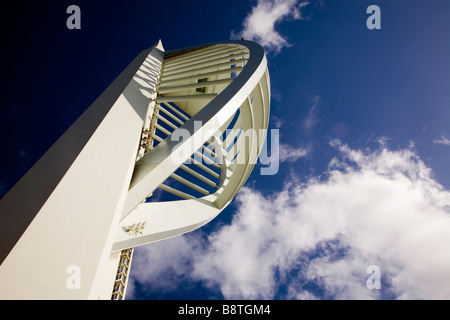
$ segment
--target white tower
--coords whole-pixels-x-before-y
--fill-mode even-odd
[[[262,47],[253,42],[243,40],[222,42],[165,52],[161,41],[139,55],[0,201],[0,299],[117,299],[124,298],[133,247],[189,232],[207,223],[219,214],[230,202],[249,176],[264,143],[269,119],[270,87],[266,59]],[[167,201],[158,200],[163,192],[175,197]]]

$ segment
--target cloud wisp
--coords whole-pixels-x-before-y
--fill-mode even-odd
[[[243,21],[243,30],[236,34],[232,31],[231,38],[242,37],[249,40],[253,40],[261,44],[264,48],[270,52],[279,53],[284,47],[288,47],[291,45],[287,39],[276,30],[276,25],[287,20],[303,20],[302,9],[309,3],[296,0],[258,0],[256,5]]]
[[[449,139],[444,136],[442,136],[438,139],[434,139],[433,142],[435,144],[441,144],[445,145],[450,146],[450,139]]]
[[[450,192],[433,180],[431,171],[414,152],[408,149],[393,151],[383,147],[373,151],[355,150],[335,139],[329,144],[339,151],[339,155],[331,161],[327,172],[302,183],[288,183],[285,188],[268,196],[245,186],[237,196],[236,203],[238,208],[230,224],[224,225],[211,234],[193,233],[136,249],[133,265],[130,291],[132,296],[133,284],[147,285],[163,292],[174,290],[183,283],[199,283],[229,299],[450,299],[450,253],[447,247],[450,242]],[[371,265],[378,265],[381,271],[381,289],[372,290],[365,285],[369,275],[366,269]]]
[[[297,160],[306,156],[310,153],[308,148],[300,147],[294,147],[288,144],[280,143],[279,148],[279,159],[281,163],[285,162],[289,162],[291,163],[297,161]]]
[[[305,131],[306,132],[310,132],[317,123],[318,122],[317,115],[317,110],[320,103],[320,96],[318,95],[313,98],[313,104],[309,110],[308,114],[304,120],[302,126]]]

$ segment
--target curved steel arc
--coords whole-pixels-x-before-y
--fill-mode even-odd
[[[137,161],[122,215],[115,242],[112,249],[116,251],[146,243],[160,240],[193,230],[207,223],[220,213],[246,181],[254,165],[261,149],[260,142],[265,139],[265,132],[261,134],[252,134],[248,153],[245,157],[246,163],[231,166],[225,150],[221,144],[220,132],[229,122],[238,109],[242,107],[239,123],[247,128],[266,129],[269,109],[269,102],[264,93],[263,88],[269,89],[267,63],[263,48],[256,43],[249,41],[228,41],[179,50],[179,54],[191,51],[194,57],[196,48],[203,48],[207,51],[209,46],[220,44],[235,44],[245,46],[249,51],[249,59],[237,77],[219,94],[176,130],[187,130],[190,134],[189,138],[181,142],[170,139],[163,140],[150,152]],[[220,185],[215,193],[198,198],[186,200],[163,202],[140,203],[145,198],[186,161],[192,153],[202,147],[205,141],[212,141],[211,146],[214,146],[218,157],[222,159]],[[123,231],[126,226],[137,221],[151,221],[139,237],[131,237]],[[257,100],[263,104],[255,110],[249,97],[255,93],[260,96]],[[175,148],[183,153],[186,157],[175,157],[171,156]],[[166,56],[176,57],[177,52],[166,52]],[[203,124],[200,128],[195,123],[199,121]],[[261,112],[255,119],[254,112]]]
[[[180,159],[171,157],[172,152],[177,148],[185,148],[184,154],[192,154],[191,150],[197,150],[203,143],[201,135],[208,131],[214,134],[243,103],[262,75],[267,64],[263,48],[259,45],[253,42],[247,41],[230,41],[224,43],[230,43],[244,45],[250,50],[250,56],[248,62],[237,78],[231,83],[221,93],[194,116],[184,123],[178,130],[184,129],[191,133],[191,137],[182,143],[168,139],[161,142],[153,151],[139,160],[136,165],[127,199],[125,204],[124,211],[122,218],[132,210],[152,191],[157,188],[160,182],[151,177],[154,175],[162,175],[167,177],[183,163],[187,159]],[[202,131],[195,127],[195,121],[199,121],[203,124]]]

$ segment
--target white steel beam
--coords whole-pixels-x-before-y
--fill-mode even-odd
[[[236,48],[238,49],[234,49],[221,52],[210,55],[208,55],[208,58],[224,57],[234,55],[240,56],[243,55],[247,55],[250,53],[240,48]],[[164,64],[164,71],[169,71],[177,67],[178,67],[190,64],[201,61],[204,61],[204,57],[194,59],[190,59],[184,62],[175,63],[170,65]]]
[[[210,72],[181,77],[182,78],[166,79],[162,79],[160,83],[160,86],[167,86],[181,83],[185,83],[189,81],[196,80],[203,78],[207,78],[215,76],[225,75],[227,74],[231,75],[231,73],[236,72],[236,73],[240,72],[245,68],[241,66],[237,66],[233,68],[228,68]]]
[[[195,88],[207,87],[222,84],[228,84],[232,82],[234,80],[231,78],[227,78],[225,79],[202,82],[184,85],[175,86],[169,87],[170,86],[164,87],[160,87],[158,91],[161,95],[162,94],[183,90]]]

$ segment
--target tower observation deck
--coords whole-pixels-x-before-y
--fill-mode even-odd
[[[250,175],[265,141],[269,118],[270,100],[270,81],[263,48],[255,42],[241,40],[220,42],[169,51],[165,51],[160,41],[150,48],[141,52],[132,62],[0,201],[0,276],[3,282],[0,291],[0,299],[124,299],[134,247],[169,238],[197,229],[215,218],[231,201]]]

